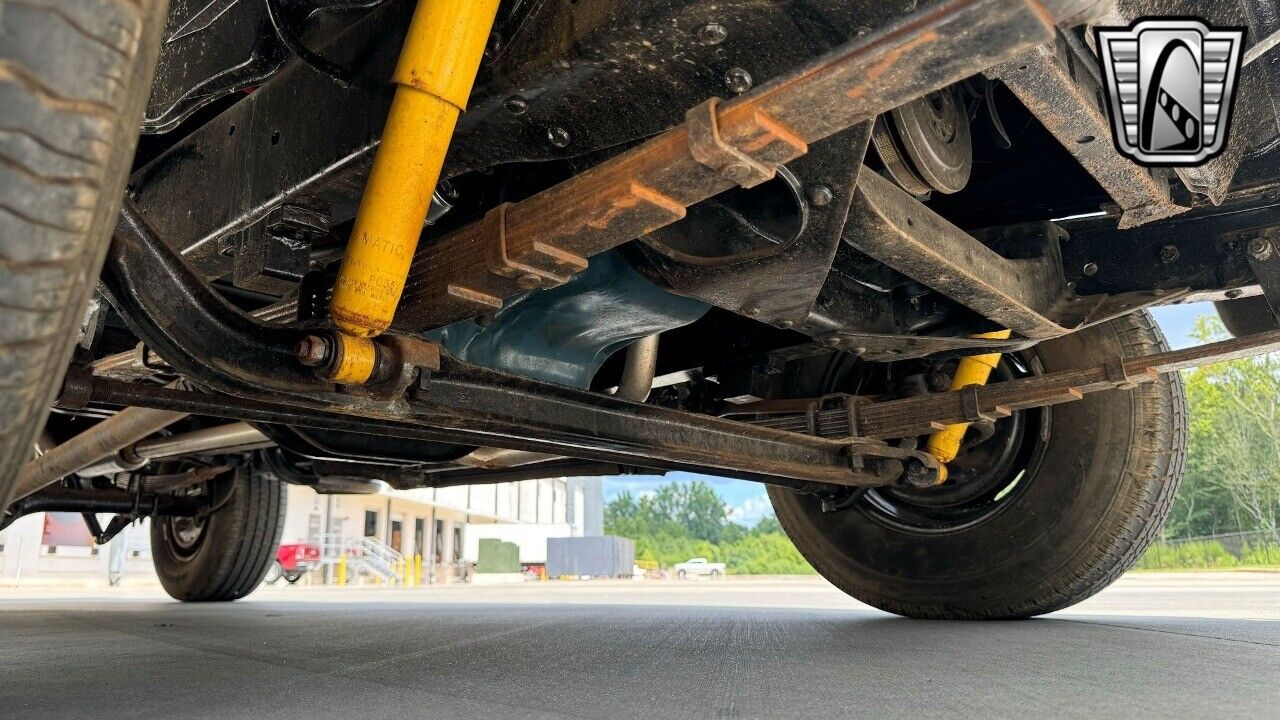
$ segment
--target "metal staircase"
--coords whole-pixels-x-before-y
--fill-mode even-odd
[[[326,566],[326,577],[333,578],[337,576],[336,569],[345,556],[347,584],[362,584],[370,581],[385,585],[401,584],[404,580],[402,573],[407,565],[405,556],[390,546],[372,537],[349,538],[334,534],[322,534],[320,540],[322,565]]]

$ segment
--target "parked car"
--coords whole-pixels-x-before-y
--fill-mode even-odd
[[[281,544],[277,549],[276,558],[270,566],[264,578],[265,583],[274,584],[282,578],[290,584],[294,584],[307,572],[317,567],[320,563],[321,550],[318,545],[302,543]]]
[[[726,567],[725,563],[711,563],[705,558],[692,558],[686,562],[675,564],[674,569],[677,576],[682,579],[690,576],[707,575],[714,579],[724,575]]]

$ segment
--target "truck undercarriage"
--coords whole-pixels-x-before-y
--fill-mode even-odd
[[[473,13],[446,2],[315,0],[170,1],[165,23],[122,208],[68,366],[33,453],[7,458],[0,496],[11,495],[3,523],[40,510],[82,511],[101,542],[138,517],[156,517],[153,540],[196,557],[228,507],[252,503],[265,482],[308,484],[320,492],[375,492],[379,481],[401,489],[581,475],[698,471],[766,483],[784,527],[819,571],[859,598],[901,614],[931,617],[1011,617],[1050,611],[1096,592],[1136,559],[1168,511],[1185,451],[1185,414],[1177,370],[1280,349],[1280,54],[1272,53],[1280,18],[1269,1],[951,0],[937,3],[725,0],[503,0],[474,48],[483,51],[464,112],[444,138],[438,183],[394,160],[432,145],[431,127],[401,141],[391,109],[429,80],[403,70],[418,38],[447,33],[414,17]],[[1193,167],[1143,167],[1113,147],[1093,30],[1153,15],[1200,15],[1214,27],[1247,27],[1230,137],[1221,153]],[[1154,305],[1214,301],[1234,339],[1170,352],[1145,311]],[[199,585],[175,569],[165,587],[185,599],[232,599],[250,591],[252,567],[232,584]],[[367,231],[413,199],[421,205],[406,252]],[[385,323],[352,310],[387,296]],[[93,513],[116,514],[104,530]]]

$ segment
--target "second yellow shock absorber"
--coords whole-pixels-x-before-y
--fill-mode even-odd
[[[930,435],[925,450],[937,459],[940,465],[938,484],[947,480],[946,464],[954,460],[958,453],[970,423],[959,423],[944,427]],[[1001,356],[999,352],[965,357],[960,360],[950,386],[950,390],[959,390],[972,385],[986,385],[992,372],[998,366]],[[1006,329],[972,336],[978,339],[1002,340],[1011,338],[1011,331]]]
[[[369,339],[385,331],[393,320],[459,114],[465,109],[501,0],[419,0],[393,78],[396,91],[333,292],[329,310],[340,331],[337,366],[331,373],[337,381],[354,384],[366,381],[374,370],[374,353],[368,352]]]

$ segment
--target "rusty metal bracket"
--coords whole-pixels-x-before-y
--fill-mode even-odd
[[[1088,173],[1096,179],[1122,210],[1119,228],[1125,229],[1175,215],[1190,210],[1172,200],[1170,188],[1171,170],[1142,167],[1116,151],[1108,139],[1111,132],[1105,109],[1102,105],[1101,78],[1096,75],[1097,60],[1087,48],[1078,49],[1068,42],[1066,34],[1059,33],[1052,42],[1035,48],[986,72],[989,77],[999,78],[1041,122]]]
[[[575,274],[587,268],[588,262],[584,257],[544,242],[536,241],[528,244],[518,257],[510,250],[507,227],[507,215],[512,203],[505,203],[489,210],[481,220],[466,228],[472,241],[483,250],[483,271],[473,277],[460,274],[447,283],[444,290],[450,300],[477,313],[488,312],[502,307],[504,297],[515,291],[552,288],[565,283]]]
[[[1246,245],[1245,257],[1261,288],[1267,304],[1275,320],[1280,323],[1280,253],[1275,246],[1276,238],[1265,235],[1250,239]]]
[[[490,236],[486,255],[488,268],[491,273],[506,278],[514,278],[519,286],[529,289],[554,287],[565,283],[576,273],[586,269],[588,262],[585,258],[544,243],[534,242],[530,250],[518,260],[509,255],[507,244],[506,217],[510,203],[504,203],[490,210],[484,218]]]
[[[720,98],[713,97],[686,112],[686,124],[690,154],[698,162],[718,172],[726,179],[745,188],[750,188],[772,179],[776,175],[777,167],[763,163],[725,141],[720,132],[717,114]],[[807,145],[797,137],[796,149],[798,155],[807,152]]]
[[[1010,416],[1011,412],[1008,408],[1001,406],[996,406],[985,412],[982,407],[979,389],[983,386],[971,385],[959,390],[965,421],[971,423],[981,421],[991,421]],[[932,423],[942,428],[947,427],[944,423]]]
[[[1044,339],[1067,334],[1080,323],[1073,318],[1063,317],[1058,309],[1065,306],[1077,315],[1087,310],[1082,303],[1061,303],[1068,294],[1058,254],[1057,237],[1051,238],[1043,258],[1007,259],[937,214],[878,173],[862,172],[845,230],[846,241],[861,252],[957,301],[1021,336],[1033,339]]]
[[[1114,356],[1106,360],[1104,364],[1104,372],[1108,381],[1112,383],[1114,388],[1119,389],[1131,389],[1137,386],[1138,382],[1136,378],[1130,377],[1127,373],[1124,366],[1124,358],[1120,356]]]

